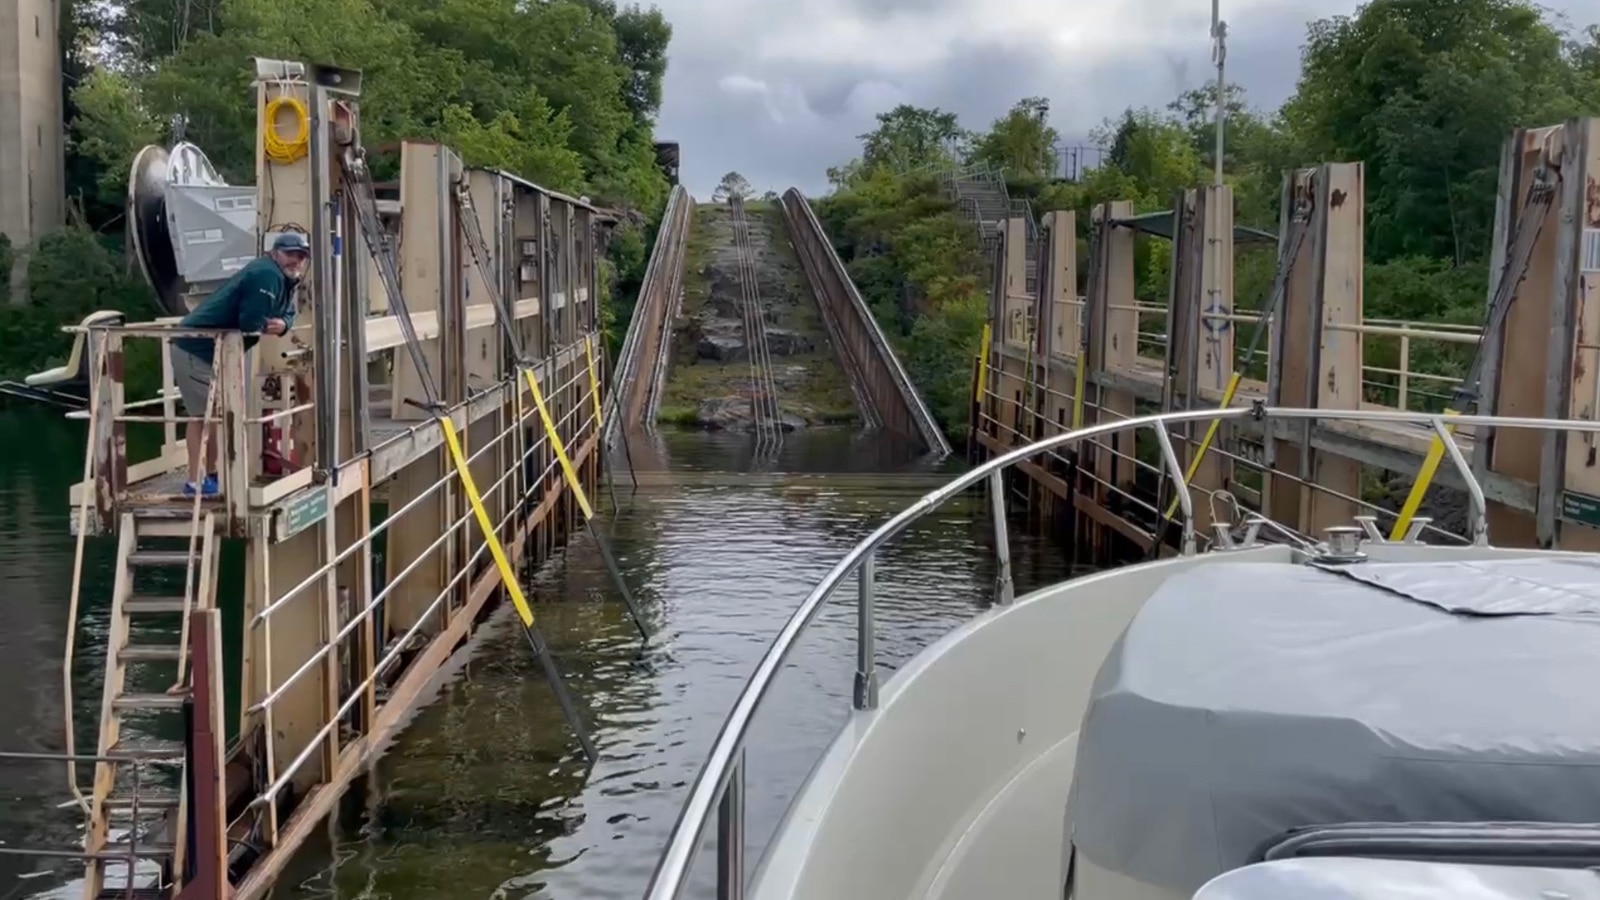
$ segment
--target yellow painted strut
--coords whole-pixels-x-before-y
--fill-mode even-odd
[[[591,762],[596,759],[596,749],[543,639],[536,629],[533,614],[516,573],[509,560],[471,473],[469,464],[455,430],[454,421],[441,414],[437,419],[456,472],[505,588],[520,619],[536,657],[544,668],[546,675],[569,722],[576,732],[586,755]]]
[[[597,431],[604,427],[603,412],[595,358],[593,351],[590,335],[585,335],[583,340],[589,378]]]
[[[979,363],[977,377],[975,381],[974,400],[981,406],[986,392],[988,360],[991,340],[991,326],[986,322],[982,328],[978,357]]]
[[[522,371],[534,401],[542,425],[569,487],[595,539],[596,545],[621,594],[642,637],[647,641],[650,635],[642,615],[622,575],[620,567],[598,528],[595,512],[577,475],[575,468],[557,431],[532,369],[525,366]],[[589,370],[595,389],[591,391],[598,417],[600,404],[592,355]],[[600,433],[597,420],[596,434]]]
[[[1218,418],[1211,421],[1184,474],[1184,484],[1192,484],[1199,468],[1219,431],[1222,420]],[[1242,373],[1236,370],[1231,374],[1219,406],[1224,411],[1229,408],[1242,381]],[[1176,492],[1166,511],[1165,518],[1170,521],[1176,514],[1181,501]]]
[[[1446,449],[1443,439],[1435,433],[1411,490],[1397,516],[1390,537],[1391,542],[1403,540],[1442,462]],[[1445,409],[1443,416],[1455,416],[1460,414],[1459,410]],[[1456,427],[1450,423],[1446,428],[1447,432],[1453,435]]]
[[[531,367],[522,370],[532,396],[543,427],[570,489],[584,516],[586,521],[593,519],[595,514],[578,477],[575,468],[557,431]]]

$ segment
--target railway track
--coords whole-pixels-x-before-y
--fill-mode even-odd
[[[755,250],[750,235],[749,222],[742,198],[734,197],[729,199],[738,264],[742,316],[751,375],[750,394],[756,438],[756,458],[761,459],[774,456],[783,443],[781,405],[773,376],[772,362],[755,258]]]

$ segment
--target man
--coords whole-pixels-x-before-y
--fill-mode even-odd
[[[258,342],[257,334],[284,335],[294,322],[293,288],[305,270],[310,247],[303,233],[287,232],[276,236],[269,252],[246,265],[179,323],[182,328],[238,330],[246,334],[242,341],[247,351]],[[198,419],[206,415],[214,365],[215,341],[209,337],[173,338],[172,343],[172,369],[187,417],[198,417],[186,423],[185,434],[188,456],[187,478],[183,491],[185,495],[215,496],[220,492],[216,469],[219,423],[212,423],[206,444],[205,469],[201,470],[201,446],[204,423]]]

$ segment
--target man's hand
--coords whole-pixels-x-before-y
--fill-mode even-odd
[[[264,334],[276,336],[280,336],[286,333],[287,327],[285,321],[280,318],[268,318],[263,329]]]

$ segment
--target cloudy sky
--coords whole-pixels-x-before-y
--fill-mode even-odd
[[[681,179],[697,197],[707,197],[725,171],[741,171],[759,191],[797,186],[812,193],[826,188],[825,169],[853,157],[876,114],[903,102],[955,111],[968,129],[984,127],[1021,97],[1040,95],[1050,98],[1053,123],[1070,142],[1084,142],[1089,129],[1128,106],[1159,106],[1211,76],[1208,0],[655,0],[675,27],[657,139],[682,143]],[[1260,108],[1276,108],[1293,90],[1305,25],[1312,18],[1354,12],[1359,0],[1223,0],[1223,16],[1229,26],[1228,73]],[[1546,1],[1579,26],[1600,20],[1600,0]]]

